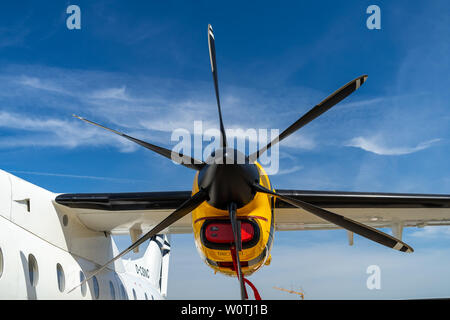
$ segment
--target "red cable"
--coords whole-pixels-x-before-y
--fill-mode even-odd
[[[254,294],[255,300],[261,300],[261,296],[260,296],[258,291],[254,285],[247,279],[245,278],[243,274],[242,273],[242,277],[244,282],[245,298],[248,299],[248,296],[247,291],[245,287],[245,283],[247,283],[252,289]],[[230,250],[231,252],[233,264],[233,267],[236,273],[238,279],[239,279],[239,275],[237,265],[236,256],[237,252],[235,247],[233,245]]]
[[[243,280],[252,288],[255,298],[255,300],[261,300],[261,296],[260,296],[258,291],[254,285],[247,279],[243,277]]]

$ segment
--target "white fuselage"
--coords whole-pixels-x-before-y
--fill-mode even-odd
[[[118,260],[105,271],[99,274],[85,285],[67,293],[93,272],[119,252],[113,239],[109,233],[90,230],[82,224],[75,214],[68,209],[53,202],[57,195],[0,170],[0,299],[164,299],[167,290],[168,254],[163,255],[160,243],[165,241],[162,236],[150,242],[148,248],[141,258],[132,260]]]

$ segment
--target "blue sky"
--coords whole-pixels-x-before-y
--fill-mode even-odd
[[[0,7],[0,168],[55,192],[116,192],[190,189],[194,173],[146,150],[70,117],[75,113],[132,135],[171,148],[175,143],[169,140],[175,128],[191,129],[194,120],[203,120],[206,127],[217,127],[217,117],[207,44],[207,24],[212,23],[215,33],[221,98],[225,126],[231,128],[274,128],[282,130],[326,96],[358,75],[368,74],[368,80],[356,93],[285,141],[280,144],[280,173],[271,178],[276,188],[327,190],[438,193],[450,193],[450,147],[449,72],[450,4],[446,1],[356,1],[274,2],[200,1],[193,2],[119,1],[36,2],[22,1],[16,4],[3,2]],[[273,263],[252,277],[264,298],[296,298],[271,288],[276,286],[305,288],[308,298],[392,298],[434,296],[450,296],[450,276],[442,270],[450,268],[450,228],[404,230],[404,240],[415,248],[415,253],[406,257],[356,237],[354,247],[347,247],[345,230],[277,233],[273,253]],[[212,273],[197,257],[191,235],[175,235],[168,295],[172,298],[195,297],[237,298],[237,281]],[[370,291],[365,288],[366,269],[369,264],[380,264],[383,274],[381,291]],[[81,30],[67,30],[65,10],[72,3],[81,7]],[[376,3],[381,9],[381,30],[367,30],[365,8]]]

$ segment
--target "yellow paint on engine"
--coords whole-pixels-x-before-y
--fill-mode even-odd
[[[253,247],[243,250],[239,253],[240,261],[248,261],[250,265],[241,268],[244,275],[250,275],[264,265],[270,255],[273,239],[273,218],[271,205],[273,196],[261,193],[257,193],[252,201],[243,207],[237,210],[237,218],[252,219],[256,222],[260,231],[260,239]],[[204,262],[216,272],[220,272],[227,275],[236,276],[235,271],[227,267],[219,267],[216,263],[221,262],[232,263],[232,258],[230,250],[226,249],[222,250],[208,248],[202,244],[200,236],[201,229],[206,219],[217,218],[229,219],[228,211],[215,208],[206,202],[205,202],[192,212],[192,221],[195,243],[198,251]],[[260,175],[260,184],[266,188],[271,189],[269,178],[263,168],[256,162]],[[199,192],[198,181],[198,172],[194,180],[192,194]]]

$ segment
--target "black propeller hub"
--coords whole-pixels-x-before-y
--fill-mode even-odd
[[[206,162],[206,166],[199,172],[198,181],[199,187],[208,190],[209,198],[208,203],[216,208],[226,210],[231,202],[236,204],[238,208],[242,207],[249,203],[254,198],[255,194],[252,186],[255,182],[259,184],[259,172],[257,167],[254,163],[249,163],[244,154],[234,149],[228,148],[222,148],[213,152]]]

